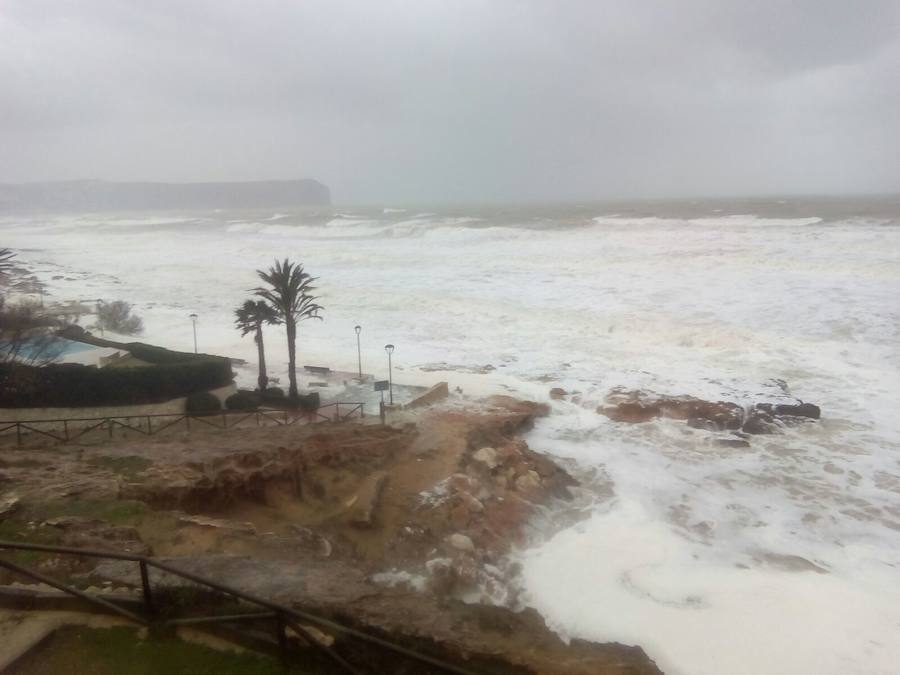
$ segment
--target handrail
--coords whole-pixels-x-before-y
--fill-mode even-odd
[[[111,439],[116,426],[150,436],[158,433],[184,420],[189,430],[191,420],[219,429],[235,428],[247,419],[254,418],[257,427],[264,426],[263,421],[280,426],[290,426],[302,421],[307,424],[323,421],[336,422],[348,420],[358,414],[361,418],[365,416],[364,403],[335,401],[310,410],[267,408],[250,411],[222,411],[210,413],[163,413],[110,415],[102,417],[60,418],[20,420],[0,420],[0,437],[14,428],[17,445],[22,446],[23,431],[42,435],[61,443],[70,442],[94,430],[105,429]],[[60,424],[64,425],[61,432],[54,427],[49,430],[37,428],[36,424]],[[88,423],[86,427],[70,430],[70,423]],[[170,420],[154,429],[152,421],[162,419]],[[320,412],[333,408],[333,415]],[[142,426],[146,419],[146,431]],[[234,420],[230,427],[229,420]]]
[[[191,413],[164,413],[109,415],[98,417],[38,419],[14,420],[0,420],[0,425],[4,424],[58,422],[78,422],[97,421],[111,419],[179,417],[189,416],[194,417],[208,417],[220,415],[241,415],[252,414],[253,412],[266,413],[282,412],[284,411],[306,415],[316,413],[320,410],[340,406],[364,406],[362,402],[334,401],[319,406],[314,409],[305,410],[301,408],[264,408],[248,411],[219,411],[199,414]]]
[[[325,649],[329,657],[349,672],[358,672],[335,652],[323,646],[295,623],[297,619],[316,624],[332,631],[346,635],[451,673],[462,675],[475,675],[473,671],[461,668],[442,660],[350,627],[316,614],[286,606],[235,588],[180,569],[170,564],[148,556],[52,545],[13,542],[0,540],[0,549],[35,551],[76,555],[105,559],[125,560],[140,563],[145,607],[150,620],[144,619],[107,601],[0,558],[0,566],[41,581],[62,591],[103,607],[141,624],[148,625],[155,614],[146,567],[152,567],[236,598],[268,609],[278,617],[290,617],[296,620],[285,622],[279,618],[279,631],[283,631],[283,624],[287,622],[298,634],[305,635],[313,647]],[[205,617],[212,621],[245,619],[252,615],[229,615],[222,617]],[[283,642],[283,636],[279,634],[279,642]],[[182,621],[174,619],[175,626]]]

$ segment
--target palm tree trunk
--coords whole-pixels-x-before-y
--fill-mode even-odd
[[[258,383],[260,393],[264,394],[267,388],[268,380],[266,369],[265,353],[263,339],[262,326],[258,325],[256,333],[256,340],[258,348],[258,366],[259,368]]]
[[[289,396],[294,399],[298,399],[299,395],[297,384],[295,368],[296,364],[296,352],[295,348],[296,332],[296,324],[293,318],[287,318],[285,322],[286,326],[288,345],[289,367],[289,380],[290,384],[289,391]]]

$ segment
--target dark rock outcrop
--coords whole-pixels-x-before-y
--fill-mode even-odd
[[[639,391],[615,391],[607,399],[607,405],[598,407],[596,411],[615,421],[630,423],[641,423],[660,418],[684,420],[690,427],[712,431],[740,431],[755,435],[780,433],[784,427],[821,418],[820,407],[810,403],[788,404],[758,403],[748,410],[732,402],[716,401],[707,401],[688,396],[671,397],[650,395]]]
[[[612,405],[598,407],[598,411],[615,421],[635,423],[645,422],[659,417],[684,420],[692,427],[713,430],[736,430],[742,427],[743,409],[735,403],[719,401],[711,402],[687,396],[681,397],[662,397],[650,398],[642,396],[639,392],[631,392],[610,397]]]
[[[812,419],[820,419],[821,415],[820,407],[813,404],[805,403],[801,403],[796,405],[790,405],[780,404],[774,406],[774,415],[785,416],[804,417]]]

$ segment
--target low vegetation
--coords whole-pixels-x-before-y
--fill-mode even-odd
[[[99,369],[78,364],[51,364],[40,368],[18,364],[0,364],[0,407],[16,408],[37,407],[74,407],[132,405],[161,402],[198,392],[225,386],[232,381],[231,365],[227,359],[200,358],[182,363],[133,368],[111,368]]]
[[[142,319],[132,312],[132,305],[122,300],[99,303],[96,324],[99,329],[126,335],[136,335],[142,333],[144,328]]]
[[[187,413],[196,415],[213,414],[220,412],[222,407],[221,402],[218,397],[206,391],[202,391],[189,395],[186,400],[185,409]]]
[[[248,652],[218,651],[204,645],[185,642],[173,636],[141,639],[135,628],[122,626],[107,628],[66,627],[56,631],[47,644],[32,653],[8,672],[12,675],[43,675],[47,673],[68,673],[75,675],[191,675],[300,675],[313,672],[296,666],[284,666],[275,659]]]
[[[253,411],[259,408],[261,397],[257,392],[245,391],[242,390],[228,397],[225,401],[225,406],[228,410],[235,411]]]

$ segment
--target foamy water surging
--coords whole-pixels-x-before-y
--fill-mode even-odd
[[[232,311],[256,284],[254,270],[286,255],[302,260],[319,279],[326,320],[301,326],[300,359],[352,370],[356,367],[355,323],[363,324],[363,368],[381,374],[386,368],[382,344],[395,343],[396,380],[427,382],[445,375],[417,369],[436,363],[494,367],[487,375],[446,374],[467,391],[503,389],[544,399],[553,385],[580,392],[580,403],[561,401],[528,438],[533,448],[561,457],[597,488],[597,502],[585,520],[521,555],[527,600],[563,635],[641,644],[668,674],[896,673],[900,660],[900,303],[900,221],[891,213],[834,213],[833,205],[804,204],[631,209],[464,210],[452,213],[392,209],[281,213],[237,213],[3,218],[1,245],[16,248],[58,299],[104,298],[129,300],[146,322],[146,340],[185,350],[193,346],[189,313],[198,312],[201,350],[246,358],[251,363],[239,376],[252,385],[256,347],[232,328]],[[742,403],[799,398],[822,406],[824,420],[772,436],[753,437],[749,449],[715,446],[712,434],[666,419],[632,426],[610,422],[593,410],[614,386]],[[283,374],[283,338],[275,329],[266,336],[273,374]]]

